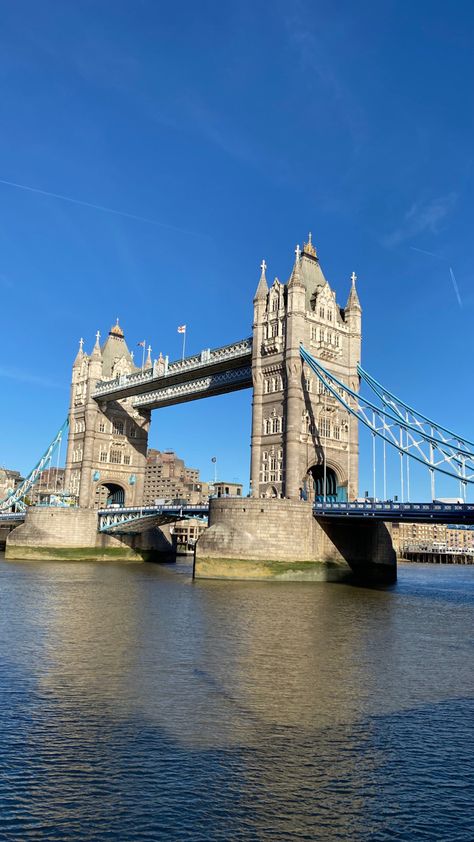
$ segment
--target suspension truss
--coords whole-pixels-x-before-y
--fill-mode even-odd
[[[301,345],[300,352],[303,360],[321,381],[325,393],[336,398],[349,413],[355,417],[369,429],[372,434],[390,445],[401,454],[426,466],[431,473],[433,497],[434,497],[434,473],[443,474],[460,481],[464,499],[467,484],[474,484],[474,443],[441,426],[412,408],[387,390],[358,365],[359,378],[372,390],[371,399],[365,398],[326,369]]]
[[[0,512],[9,510],[14,508],[18,511],[23,511],[26,509],[25,498],[30,490],[40,478],[42,473],[47,467],[51,467],[52,458],[56,452],[59,460],[60,448],[68,426],[68,418],[62,426],[37,464],[25,479],[0,502]]]

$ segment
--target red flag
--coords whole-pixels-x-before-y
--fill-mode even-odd
[[[185,324],[177,327],[177,332],[182,334],[186,332],[186,326]]]

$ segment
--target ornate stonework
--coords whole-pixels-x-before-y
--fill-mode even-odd
[[[302,363],[299,351],[300,343],[342,381],[358,388],[357,364],[360,360],[361,338],[361,310],[355,287],[354,272],[347,306],[341,309],[322,271],[310,233],[301,253],[297,245],[295,263],[288,284],[283,284],[276,278],[269,289],[266,281],[265,260],[254,301],[252,376],[254,386],[252,432],[251,490],[254,497],[313,498],[315,494],[324,494],[324,480],[327,496],[353,499],[357,494],[358,460],[358,424],[331,395],[325,394],[320,381]]]

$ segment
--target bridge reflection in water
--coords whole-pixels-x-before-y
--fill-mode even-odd
[[[62,839],[177,839],[283,842],[288,839],[337,840],[412,838],[414,825],[425,828],[419,839],[453,839],[470,840],[473,722],[474,668],[471,640],[458,632],[472,620],[474,608],[474,569],[401,567],[398,586],[390,591],[292,584],[265,587],[257,583],[191,582],[189,564],[166,569],[155,566],[73,564],[65,577],[63,564],[10,564],[3,577],[2,643],[5,651],[22,655],[6,664],[0,682],[0,762],[10,770],[3,783],[4,807],[0,815],[0,837],[26,839],[48,833]],[[17,617],[35,618],[18,624]]]

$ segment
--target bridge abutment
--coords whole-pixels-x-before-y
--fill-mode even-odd
[[[310,503],[290,500],[245,498],[240,500],[211,500],[209,515],[209,527],[198,540],[195,551],[194,578],[324,581],[356,581],[366,584],[392,584],[396,579],[396,558],[389,531],[384,523],[372,520],[356,525],[347,521],[319,521],[314,517]]]
[[[74,560],[82,561],[86,560],[151,561],[170,560],[173,552],[169,527],[151,529],[136,535],[109,535],[98,532],[97,512],[89,508],[66,508],[30,507],[27,512],[25,522],[13,530],[7,537],[5,555],[6,560],[25,560],[30,561],[53,560],[65,561]]]

